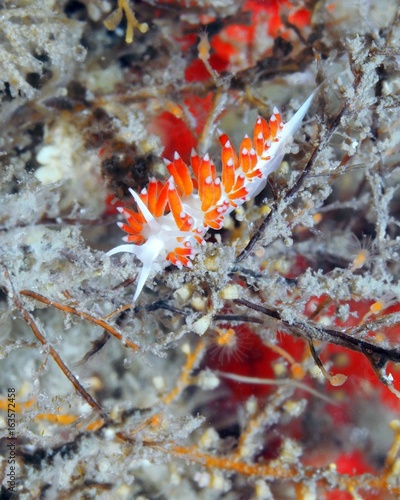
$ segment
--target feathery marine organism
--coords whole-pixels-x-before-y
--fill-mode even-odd
[[[217,176],[215,166],[208,154],[200,157],[193,150],[190,163],[193,176],[184,161],[175,153],[173,161],[164,160],[171,177],[164,183],[153,178],[149,182],[148,186],[138,194],[133,190],[129,189],[138,207],[138,211],[120,207],[118,209],[126,219],[126,223],[118,222],[119,227],[127,233],[123,239],[126,243],[108,251],[107,256],[122,252],[132,253],[143,263],[132,302],[136,301],[152,269],[157,273],[172,263],[178,267],[191,267],[193,259],[198,252],[199,245],[205,244],[204,237],[209,228],[217,230],[222,228],[226,216],[234,209],[261,192],[267,182],[268,175],[276,170],[280,165],[287,148],[300,125],[314,97],[314,92],[300,108],[288,123],[284,124],[279,112],[275,107],[269,122],[259,116],[256,122],[252,139],[246,135],[243,139],[237,154],[227,135],[219,131],[219,137],[222,147],[221,157],[222,169],[221,177]]]

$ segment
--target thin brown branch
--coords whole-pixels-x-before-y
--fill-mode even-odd
[[[259,318],[252,316],[243,315],[225,314],[220,314],[218,315],[214,315],[213,317],[213,321],[223,321],[232,322],[249,323],[261,324],[265,323]]]
[[[61,304],[55,301],[48,299],[44,296],[35,292],[27,290],[22,290],[19,294],[30,297],[43,303],[50,306],[60,310],[66,314],[71,314],[77,316],[90,322],[104,329],[110,334],[135,351],[139,349],[139,346],[132,341],[127,337],[119,332],[103,320],[96,318],[85,312],[79,310],[73,307]]]
[[[272,310],[263,306],[244,299],[234,299],[235,303],[256,311],[279,321],[283,326],[294,334],[304,337],[308,340],[314,341],[318,340],[323,341],[327,341],[367,355],[368,359],[372,356],[376,364],[378,360],[383,364],[389,361],[400,363],[400,349],[396,348],[385,348],[354,336],[354,331],[358,331],[358,328],[352,329],[345,332],[339,329],[325,328],[309,320],[302,320],[298,319],[292,322],[288,322],[283,318],[278,310]],[[372,332],[371,324],[367,328]]]
[[[16,292],[13,286],[7,269],[4,269],[4,274],[11,287],[11,292],[9,296],[13,301],[15,305],[20,312],[23,318],[29,326],[34,334],[41,344],[47,348],[51,356],[63,373],[70,381],[76,390],[92,408],[102,416],[107,421],[108,417],[106,413],[101,407],[84,388],[77,379],[61,358],[57,351],[50,345],[40,330],[31,314],[25,309]]]

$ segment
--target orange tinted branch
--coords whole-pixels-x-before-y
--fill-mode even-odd
[[[21,290],[21,294],[32,298],[52,307],[53,307],[62,311],[66,314],[72,314],[88,321],[102,328],[119,340],[135,351],[139,348],[139,346],[123,335],[105,321],[101,319],[96,318],[85,312],[79,310],[71,306],[64,305],[52,300],[48,299],[44,296],[35,292],[27,290]]]
[[[171,403],[190,383],[190,375],[192,371],[200,360],[205,349],[205,345],[203,341],[199,341],[194,351],[187,354],[187,359],[185,365],[182,370],[180,377],[176,385],[170,393],[163,398],[163,402],[167,405]]]

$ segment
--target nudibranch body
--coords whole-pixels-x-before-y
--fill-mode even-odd
[[[127,234],[123,239],[126,243],[109,251],[108,255],[123,252],[133,253],[143,264],[139,277],[133,302],[136,301],[151,271],[159,272],[171,263],[179,267],[191,267],[193,259],[198,252],[199,245],[204,244],[204,237],[209,228],[217,230],[222,228],[225,217],[233,210],[262,191],[266,184],[269,175],[279,167],[288,146],[292,141],[312,101],[313,93],[296,113],[288,123],[284,124],[279,112],[275,107],[269,122],[259,116],[254,127],[253,138],[245,136],[241,143],[238,155],[226,134],[220,132],[219,139],[222,146],[221,159],[222,168],[221,177],[217,176],[216,168],[208,154],[201,157],[193,150],[189,168],[176,152],[172,161],[164,160],[171,177],[164,183],[155,179],[150,179],[148,186],[139,193],[129,189],[138,207],[138,212],[125,208],[119,208],[120,213],[125,217],[126,223],[117,223]]]

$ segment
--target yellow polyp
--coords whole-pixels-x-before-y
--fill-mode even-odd
[[[254,254],[257,258],[261,258],[260,259],[264,257],[265,253],[265,249],[262,247],[257,248],[254,252]]]
[[[199,58],[204,62],[204,61],[208,61],[208,60],[210,56],[210,49],[211,47],[209,42],[207,33],[202,33],[200,36],[200,41],[197,47],[198,49]]]
[[[394,432],[400,436],[400,420],[396,419],[390,421],[389,426],[393,432]]]
[[[218,271],[220,267],[220,263],[218,258],[216,257],[218,256],[207,256],[204,261],[204,264],[207,270],[210,271],[214,271],[212,272]]]
[[[211,47],[209,42],[207,33],[200,34],[200,41],[197,47],[199,59],[203,62],[206,68],[209,73],[214,79],[218,76],[217,74],[210,64],[209,60],[210,56],[210,49]]]
[[[104,20],[104,24],[107,29],[111,31],[114,31],[118,25],[119,25],[122,20],[123,13],[122,9],[119,8],[114,11]]]
[[[317,213],[313,215],[313,219],[315,224],[317,225],[318,224],[322,221],[323,218],[321,213]]]
[[[382,300],[378,300],[370,306],[370,312],[373,314],[379,314],[385,307],[385,302]]]
[[[225,300],[231,300],[238,299],[240,296],[240,288],[238,285],[232,284],[227,284],[219,293],[220,297]]]
[[[285,364],[282,362],[276,362],[272,365],[275,377],[280,378],[281,378],[287,375],[287,369],[286,364]]]
[[[105,27],[109,30],[114,31],[120,23],[122,19],[123,13],[125,13],[127,24],[125,40],[127,44],[133,43],[134,33],[135,28],[142,33],[146,33],[148,31],[149,27],[147,23],[141,23],[137,20],[135,15],[130,6],[128,0],[118,0],[118,7],[105,19],[104,23]]]
[[[335,356],[335,366],[340,369],[348,367],[350,363],[350,361],[349,357],[347,353],[340,353]]]
[[[157,428],[161,426],[162,422],[162,416],[159,414],[155,414],[157,415],[152,416],[149,421],[149,425],[154,428]]]
[[[357,270],[363,267],[367,261],[370,255],[369,251],[366,249],[361,249],[357,254],[354,259],[352,263],[351,268],[352,271]]]
[[[337,375],[330,376],[329,381],[333,387],[339,387],[343,385],[346,381],[348,377],[346,375],[342,374],[335,374]]]
[[[217,328],[216,330],[218,334],[216,342],[218,346],[227,346],[231,345],[236,342],[235,337],[235,331],[231,328],[225,330]]]
[[[171,101],[167,101],[165,105],[165,109],[177,118],[183,118],[184,114],[182,107]]]
[[[381,343],[388,339],[386,337],[386,336],[382,331],[378,331],[374,333],[374,338],[376,342]]]
[[[271,209],[269,205],[265,204],[261,207],[260,211],[261,215],[268,215],[271,211]]]
[[[295,380],[301,380],[304,378],[305,374],[305,372],[302,366],[298,363],[294,363],[291,367],[291,371],[292,375]]]

